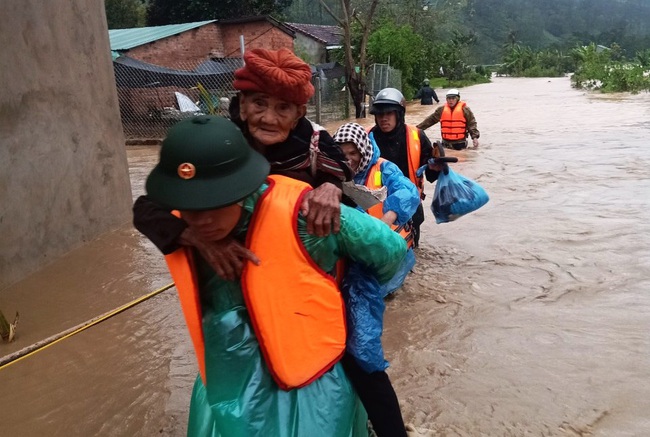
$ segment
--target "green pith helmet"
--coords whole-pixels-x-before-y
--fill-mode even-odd
[[[169,129],[161,147],[159,161],[148,177],[146,183],[147,195],[153,200],[172,209],[185,210],[205,210],[223,207],[236,203],[254,192],[265,180],[269,173],[269,163],[263,156],[250,147],[239,128],[232,122],[222,117],[201,115],[180,121]]]
[[[424,86],[425,85],[429,85],[430,83],[429,79],[425,78],[423,81]]]

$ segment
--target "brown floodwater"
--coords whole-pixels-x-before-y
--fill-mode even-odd
[[[650,436],[650,147],[650,94],[598,95],[572,89],[567,78],[537,79],[494,78],[492,83],[461,89],[462,97],[475,114],[482,134],[480,149],[455,153],[461,160],[451,168],[480,182],[490,195],[490,203],[453,223],[436,224],[429,207],[434,185],[427,186],[426,220],[416,266],[403,288],[387,303],[384,342],[390,365],[389,371],[407,420],[427,436]],[[196,366],[173,287],[80,333],[0,369],[0,436],[184,436],[189,399]],[[170,283],[162,259],[149,243],[127,225],[65,256],[26,280],[0,292],[0,308],[7,314],[19,309],[21,317],[16,343],[0,345],[0,358],[115,308]],[[143,179],[157,158],[157,147],[128,147],[134,197],[142,192]],[[409,103],[407,122],[417,123],[434,108]],[[426,131],[431,139],[440,139],[437,125]],[[327,125],[332,133],[338,123]]]

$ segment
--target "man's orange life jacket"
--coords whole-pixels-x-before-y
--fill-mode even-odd
[[[452,110],[447,103],[445,105],[442,112],[440,121],[441,125],[441,135],[443,140],[451,142],[456,141],[461,141],[466,138],[467,122],[463,110],[466,105],[464,101],[459,101]]]
[[[419,131],[415,126],[406,125],[408,162],[409,164],[409,171],[408,178],[414,183],[417,188],[422,200],[424,198],[423,191],[424,190],[423,177],[417,177],[417,171],[419,167],[421,158],[421,145]]]
[[[280,388],[287,390],[307,385],[331,368],[344,354],[346,337],[345,310],[341,294],[333,278],[317,266],[305,249],[297,233],[297,216],[303,195],[312,188],[308,184],[278,175],[268,177],[270,185],[258,202],[249,226],[246,245],[261,261],[260,267],[247,262],[242,275],[242,291],[261,350],[271,374]],[[191,257],[187,249],[180,249],[165,258],[177,287],[183,310],[196,352],[202,379],[206,380],[201,310],[198,297],[198,289]]]
[[[369,168],[366,179],[365,184],[369,189],[374,190],[380,189],[383,185],[381,169],[381,164],[387,161],[380,157],[375,164]],[[413,245],[413,236],[411,227],[409,223],[402,225],[391,225],[392,229],[400,234],[405,240],[410,249]],[[367,211],[370,215],[379,219],[383,216],[383,202],[372,206]]]

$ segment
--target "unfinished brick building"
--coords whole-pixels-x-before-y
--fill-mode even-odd
[[[170,124],[182,116],[183,109],[189,116],[193,104],[202,102],[213,107],[219,106],[234,93],[232,86],[232,72],[242,65],[241,57],[242,51],[257,48],[275,49],[286,48],[294,50],[294,31],[271,17],[260,16],[236,19],[216,20],[161,26],[127,29],[109,30],[110,39],[116,75],[120,108],[125,134],[131,138],[159,138]],[[190,110],[182,107],[179,98],[186,96]],[[200,94],[200,87],[205,88],[209,93]],[[209,102],[204,101],[206,95],[210,95]]]

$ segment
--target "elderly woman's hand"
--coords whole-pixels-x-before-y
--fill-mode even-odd
[[[338,233],[340,229],[340,205],[343,191],[332,183],[325,183],[311,191],[304,196],[301,208],[301,213],[307,218],[307,229],[308,233],[316,235],[320,237],[329,235],[331,233]]]
[[[204,241],[193,232],[191,228],[186,228],[180,237],[180,243],[184,245],[196,247],[200,254],[215,271],[218,276],[226,280],[232,281],[240,277],[242,272],[245,261],[250,261],[259,266],[260,262],[256,255],[239,242],[230,237],[225,238],[219,241],[212,241],[208,242]]]

